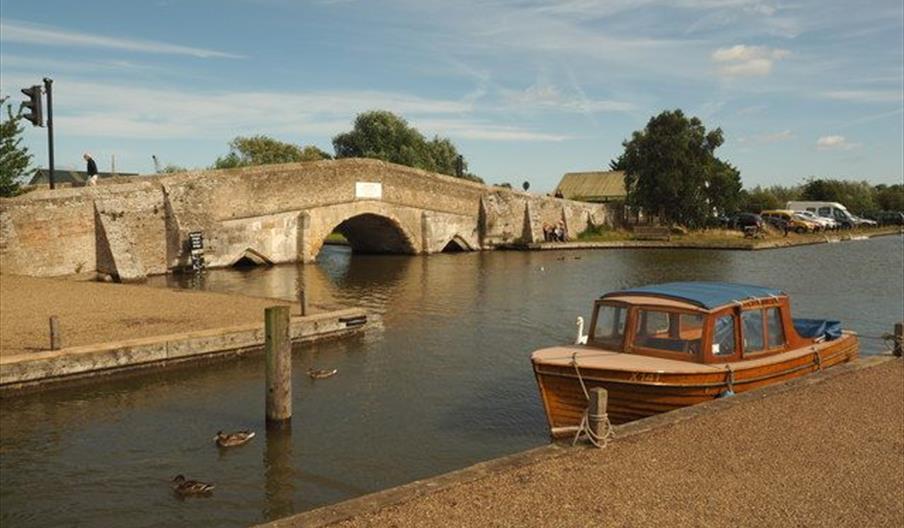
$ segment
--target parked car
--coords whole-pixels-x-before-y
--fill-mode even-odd
[[[815,222],[796,217],[794,211],[788,210],[766,210],[759,214],[765,219],[778,219],[783,221],[789,231],[793,231],[801,234],[821,230],[821,226]]]
[[[732,224],[734,228],[743,230],[744,228],[753,227],[760,229],[764,228],[765,224],[763,219],[760,215],[751,213],[738,213],[734,218]]]
[[[874,219],[877,221],[879,225],[904,225],[904,212],[888,211],[880,211]]]
[[[809,211],[820,217],[831,218],[838,222],[840,228],[853,228],[855,225],[852,214],[848,211],[844,205],[836,202],[808,201],[789,201],[786,206],[787,209],[800,212],[805,211]]]
[[[818,223],[823,226],[823,230],[833,230],[838,228],[839,226],[838,222],[831,218],[817,216],[814,212],[808,211],[796,211],[795,214],[800,216],[809,221]]]
[[[852,218],[855,227],[862,228],[869,228],[878,226],[878,222],[870,219],[854,216],[852,214]]]

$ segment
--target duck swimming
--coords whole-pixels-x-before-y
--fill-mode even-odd
[[[194,480],[188,480],[181,474],[173,478],[173,487],[175,492],[180,495],[199,495],[208,494],[212,492],[214,488],[213,484],[206,483]]]
[[[234,447],[243,445],[252,439],[255,435],[254,431],[243,430],[241,431],[234,432],[226,434],[222,431],[218,431],[214,439],[219,447]]]
[[[316,379],[326,379],[338,373],[338,369],[309,369],[308,374],[311,378]]]

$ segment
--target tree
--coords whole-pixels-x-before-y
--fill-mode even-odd
[[[217,158],[212,168],[221,169],[281,163],[285,163],[322,160],[331,158],[331,156],[315,146],[302,147],[280,141],[264,135],[258,135],[249,137],[236,137],[230,143],[230,151],[227,155]]]
[[[20,122],[21,116],[13,113],[12,105],[7,105],[7,119],[0,123],[0,196],[7,197],[18,194],[20,181],[32,175],[34,171],[30,166],[32,157],[27,148],[21,145],[23,128]],[[0,109],[9,98],[0,98]]]
[[[409,125],[406,120],[390,112],[380,110],[361,113],[357,116],[352,131],[339,134],[332,139],[337,159],[352,157],[372,158],[457,177],[457,166],[459,154],[456,147],[449,139],[436,136],[431,140],[427,140],[417,129]],[[467,171],[467,162],[463,160],[463,178],[481,182],[480,178]]]
[[[688,119],[681,110],[663,112],[650,119],[644,130],[634,132],[631,139],[623,142],[625,151],[611,167],[623,166],[625,171],[625,183],[628,194],[627,201],[629,205],[638,206],[665,222],[682,224],[694,227],[703,225],[706,219],[714,213],[724,213],[738,206],[741,188],[740,175],[736,168],[715,156],[714,152],[724,141],[721,129],[707,130],[696,116]]]
[[[791,186],[787,187],[779,185],[774,185],[766,187],[757,186],[750,190],[742,192],[741,204],[739,208],[747,212],[758,213],[764,210],[780,209],[784,209],[789,201],[799,200],[801,196],[801,186]]]
[[[875,199],[876,190],[865,181],[860,182],[830,179],[819,179],[811,178],[803,186],[801,193],[802,199],[812,201],[825,201],[841,203],[853,213],[858,214],[877,210],[877,205]]]
[[[904,211],[904,184],[896,184],[889,186],[881,184],[875,187],[876,194],[875,201],[879,208],[886,211]]]

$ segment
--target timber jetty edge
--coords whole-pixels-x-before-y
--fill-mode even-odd
[[[265,339],[263,322],[173,334],[71,347],[53,351],[21,354],[0,358],[0,398],[60,386],[86,382],[101,376],[118,375],[132,372],[172,367],[194,362],[225,359],[262,352]],[[290,337],[293,344],[339,338],[362,332],[368,324],[368,313],[358,307],[303,316],[292,316],[290,323]]]
[[[478,463],[462,469],[380,491],[258,525],[255,528],[320,528],[395,506],[438,492],[481,479],[488,476],[521,468],[546,460],[560,457],[574,451],[561,444],[552,443],[547,445],[499,458]],[[614,427],[616,441],[661,429],[702,416],[716,413],[739,405],[780,394],[801,389],[861,370],[878,366],[899,359],[889,355],[872,355],[811,375],[756,389],[727,398],[718,399],[646,418]]]

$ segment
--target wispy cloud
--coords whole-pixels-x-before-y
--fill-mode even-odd
[[[567,136],[472,120],[469,116],[476,108],[467,100],[425,98],[410,94],[374,91],[342,91],[293,93],[254,91],[207,93],[169,88],[153,89],[113,83],[87,82],[58,77],[55,81],[58,113],[55,117],[57,128],[71,135],[128,139],[228,139],[237,134],[263,133],[301,137],[332,135],[350,128],[355,115],[368,110],[385,109],[410,118],[426,134],[438,134],[461,138],[495,141],[563,141]],[[4,75],[0,92],[9,93],[28,79]]]
[[[623,112],[632,110],[636,107],[630,102],[611,100],[591,99],[582,93],[568,94],[562,93],[560,89],[551,84],[537,83],[521,91],[509,90],[504,91],[503,96],[507,105],[527,109],[551,110],[563,112],[588,114],[604,112]]]
[[[87,47],[112,49],[148,53],[182,55],[200,58],[229,58],[233,59],[244,58],[242,55],[157,41],[105,36],[68,30],[56,27],[39,25],[8,19],[0,22],[0,41],[38,45],[69,47]]]
[[[849,142],[844,136],[836,135],[818,137],[816,144],[817,149],[826,151],[831,150],[840,150],[844,151],[853,149],[859,147],[859,144]]]
[[[719,74],[728,77],[753,76],[764,76],[771,73],[774,63],[785,58],[791,53],[784,49],[776,49],[760,46],[736,45],[728,48],[720,48],[713,52],[711,57],[713,61],[717,63]]]
[[[826,98],[846,101],[872,103],[895,102],[899,103],[904,102],[904,91],[900,90],[840,90],[838,91],[828,91],[823,94]]]
[[[778,132],[757,134],[750,136],[740,137],[737,142],[744,144],[758,145],[778,143],[790,140],[795,137],[790,130],[784,130]]]

